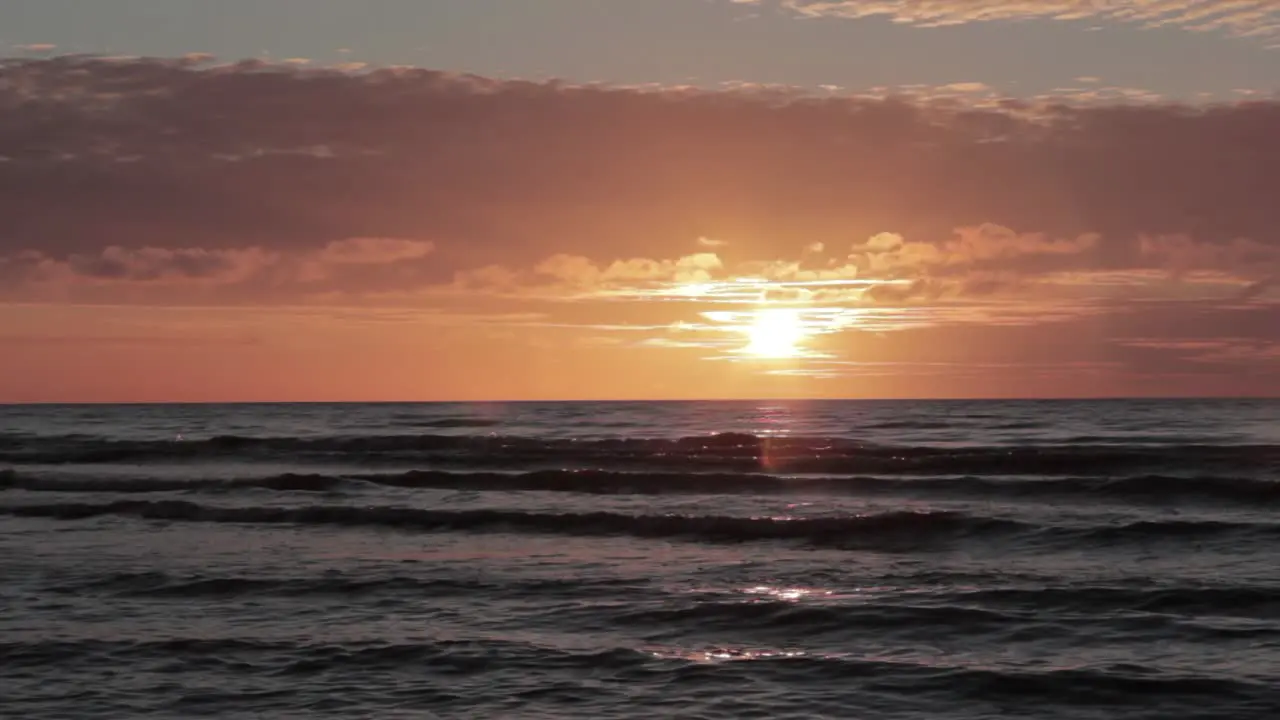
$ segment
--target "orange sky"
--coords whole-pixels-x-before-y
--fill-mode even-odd
[[[725,91],[581,88],[498,81],[413,70],[361,73],[239,66],[206,68],[184,61],[51,59],[0,67],[0,99],[15,109],[0,120],[0,209],[8,225],[0,246],[0,401],[440,400],[791,397],[999,397],[1280,394],[1280,296],[1272,283],[1280,266],[1280,207],[1271,198],[1280,170],[1271,159],[1280,107],[1264,102],[1187,108],[1155,102],[1132,106],[993,105],[859,97],[814,98],[764,89]]]

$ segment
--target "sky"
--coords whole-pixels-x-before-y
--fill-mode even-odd
[[[374,0],[0,0],[0,402],[1197,396],[1280,396],[1280,113],[1280,1],[1262,0]]]

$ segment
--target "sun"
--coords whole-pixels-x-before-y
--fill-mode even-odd
[[[793,358],[803,354],[799,346],[807,334],[800,313],[791,309],[767,309],[755,311],[752,323],[744,329],[750,341],[742,350],[744,354],[763,359],[778,359]]]

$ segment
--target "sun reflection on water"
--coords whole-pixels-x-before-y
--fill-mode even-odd
[[[680,660],[708,663],[770,660],[809,657],[809,652],[797,650],[755,649],[722,647],[716,647],[703,650],[650,650],[649,654],[657,659]],[[824,655],[822,657],[836,657]]]
[[[797,587],[780,587],[765,585],[758,585],[742,590],[744,594],[756,596],[764,596],[778,600],[793,602],[816,597],[830,597],[835,593],[831,590]]]

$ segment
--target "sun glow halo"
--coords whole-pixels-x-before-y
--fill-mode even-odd
[[[763,309],[755,311],[752,323],[744,329],[750,342],[741,351],[747,355],[762,359],[782,359],[798,357],[802,352],[800,345],[807,335],[803,320],[798,311],[791,309]]]

